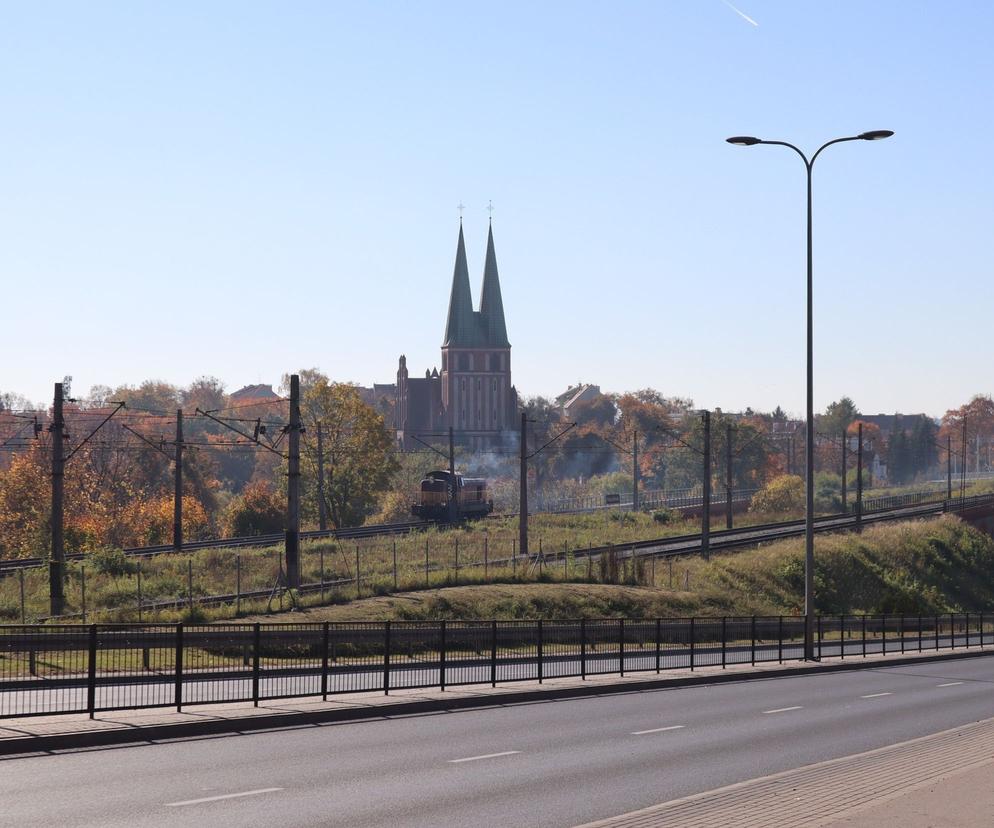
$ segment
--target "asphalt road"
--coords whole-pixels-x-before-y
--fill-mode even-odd
[[[11,759],[0,764],[1,822],[21,826],[262,825],[420,826],[438,827],[475,825],[570,826],[813,762],[867,750],[994,716],[994,659],[987,656],[964,660],[579,699],[120,748]]]

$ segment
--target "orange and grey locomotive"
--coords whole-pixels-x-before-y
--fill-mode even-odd
[[[483,517],[493,511],[493,502],[488,495],[487,480],[480,478],[467,478],[457,472],[454,477],[447,471],[439,470],[430,472],[421,482],[418,502],[414,503],[411,510],[414,515],[423,519],[442,521],[446,521],[453,517],[458,520]],[[450,499],[454,499],[454,508],[450,516]]]

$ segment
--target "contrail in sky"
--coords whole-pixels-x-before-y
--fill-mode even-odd
[[[755,27],[760,26],[757,22],[737,8],[728,0],[723,0],[724,4],[743,19]]]

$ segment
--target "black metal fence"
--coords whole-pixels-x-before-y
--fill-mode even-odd
[[[790,661],[803,658],[804,618],[792,616],[704,618],[505,621],[410,621],[298,624],[0,626],[0,718],[103,711],[244,701],[254,702],[297,697],[423,688],[574,677]],[[981,647],[994,642],[994,614],[820,616],[813,632],[818,657],[846,658],[962,647]]]

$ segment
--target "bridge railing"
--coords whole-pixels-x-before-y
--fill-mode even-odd
[[[166,707],[271,700],[410,688],[429,688],[588,676],[790,661],[803,659],[805,618],[792,616],[498,621],[402,621],[294,624],[60,625],[0,627],[0,718]],[[959,613],[939,615],[821,615],[813,632],[818,658],[852,658],[994,644],[994,614]]]

